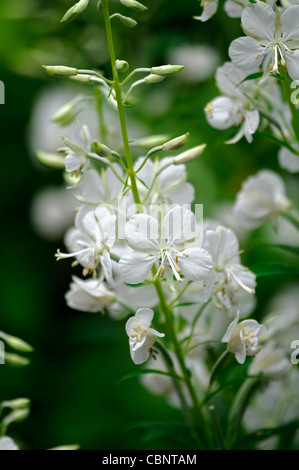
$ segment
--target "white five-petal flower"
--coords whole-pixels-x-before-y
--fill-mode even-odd
[[[62,253],[58,249],[56,256],[57,260],[76,257],[75,265],[79,263],[83,266],[83,275],[93,274],[94,278],[97,278],[96,270],[99,265],[103,268],[102,275],[102,279],[105,277],[108,283],[113,284],[112,273],[112,265],[110,255],[110,250],[113,246],[115,241],[115,227],[116,217],[106,206],[99,206],[94,210],[86,206],[82,206],[77,214],[75,222],[75,226],[67,231],[65,237],[65,244],[70,253]]]
[[[129,337],[130,352],[132,359],[135,364],[142,364],[148,359],[151,354],[151,349],[157,337],[164,337],[165,335],[149,327],[153,319],[154,313],[151,309],[147,308],[141,308],[135,313],[137,314],[129,319],[126,324],[126,332]]]
[[[235,137],[226,143],[235,143],[244,136],[250,144],[253,140],[252,136],[258,128],[260,118],[258,110],[254,108],[249,97],[254,95],[257,88],[257,83],[255,79],[241,83],[248,73],[236,68],[231,62],[227,62],[216,70],[216,81],[219,89],[223,95],[217,97],[207,104],[205,108],[206,117],[210,125],[217,129],[224,130],[236,125],[239,129]]]
[[[248,72],[249,74],[255,72],[260,65],[263,65],[266,75],[270,73],[279,74],[279,65],[286,67],[290,76],[294,80],[299,79],[299,5],[295,5],[288,8],[280,15],[278,8],[275,12],[270,5],[260,2],[256,4],[244,9],[241,18],[243,30],[248,37],[242,37],[235,40],[231,43],[229,50],[229,55],[233,63],[238,67]]]
[[[70,148],[68,148],[66,152],[67,154],[65,158],[65,165],[66,171],[72,173],[80,170],[84,170],[86,166],[88,161],[87,154],[90,150],[91,141],[91,137],[88,126],[83,125],[83,126],[74,130],[72,134],[72,138],[69,144]],[[74,146],[71,145],[73,142]]]
[[[195,215],[190,211],[180,206],[176,206],[168,211],[160,223],[155,217],[145,214],[138,214],[132,217],[126,225],[126,231],[127,241],[132,250],[121,258],[119,264],[119,271],[125,282],[135,284],[139,283],[145,280],[148,276],[152,267],[155,265],[157,269],[156,277],[166,278],[171,282],[174,276],[177,281],[181,281],[181,274],[186,279],[194,281],[204,280],[211,275],[212,261],[210,254],[205,250],[199,247],[194,246],[190,246],[196,237],[196,233],[193,231],[195,226]]]
[[[255,320],[251,319],[245,320],[239,323],[239,314],[237,316],[227,329],[227,330],[222,339],[222,343],[228,343],[227,346],[228,351],[234,354],[237,361],[241,364],[245,363],[246,356],[255,356],[261,349],[258,340],[259,336],[265,335],[266,330],[265,326],[260,324]]]

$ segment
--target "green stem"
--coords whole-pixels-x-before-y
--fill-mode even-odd
[[[290,88],[289,77],[287,72],[282,66],[281,68],[282,74],[284,79],[281,81],[283,89],[284,94],[292,115],[294,128],[298,142],[299,142],[299,116],[298,111],[296,107],[292,102],[291,99]]]
[[[168,330],[169,337],[173,345],[181,370],[184,380],[193,404],[194,410],[196,414],[198,425],[198,432],[202,442],[206,449],[208,445],[206,437],[202,429],[206,430],[206,425],[205,418],[203,414],[195,391],[192,384],[190,377],[190,373],[185,364],[184,358],[179,341],[178,341],[173,324],[173,319],[172,312],[169,308],[159,278],[155,282],[155,286],[160,302],[161,308],[165,317],[166,322]],[[153,268],[153,274],[156,274],[155,270],[157,269]]]
[[[104,16],[106,35],[110,57],[113,76],[113,84],[115,92],[115,96],[117,103],[118,108],[119,118],[121,129],[128,172],[131,182],[131,189],[133,194],[134,200],[136,204],[140,204],[140,200],[133,166],[133,162],[131,153],[127,131],[124,109],[122,97],[122,88],[119,80],[118,73],[116,66],[116,59],[113,38],[109,13],[108,0],[102,0],[102,7]]]
[[[97,89],[96,95],[96,99],[97,109],[99,120],[99,128],[100,136],[101,140],[104,145],[108,145],[107,132],[107,130],[105,124],[103,112],[103,104],[102,100],[103,98],[101,92]]]

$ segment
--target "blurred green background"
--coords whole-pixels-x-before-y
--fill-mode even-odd
[[[0,329],[24,339],[34,346],[31,366],[21,369],[1,366],[0,400],[23,396],[32,398],[32,412],[27,420],[11,427],[10,434],[18,438],[28,449],[44,449],[63,444],[79,443],[82,449],[173,449],[181,445],[169,438],[162,438],[147,442],[139,431],[128,428],[137,421],[181,421],[180,413],[167,406],[164,398],[151,395],[134,379],[118,383],[119,379],[136,368],[131,361],[123,322],[114,322],[100,315],[82,314],[67,308],[64,299],[72,273],[69,263],[56,263],[54,255],[62,240],[48,241],[34,229],[30,215],[33,201],[37,193],[45,187],[63,184],[61,172],[42,168],[33,158],[31,145],[33,129],[29,127],[39,94],[58,87],[69,88],[67,82],[49,78],[42,70],[42,64],[61,64],[83,68],[98,68],[110,74],[102,17],[96,11],[96,2],[91,0],[87,11],[70,24],[62,25],[59,20],[74,1],[60,0],[0,0],[0,79],[5,83],[5,105],[0,105],[1,121],[1,291],[0,302],[1,314]],[[230,133],[213,130],[206,122],[203,109],[207,102],[218,94],[212,71],[206,80],[184,80],[178,76],[136,92],[138,105],[127,110],[128,117],[145,125],[148,134],[168,134],[171,138],[190,131],[190,146],[205,143],[209,145],[200,159],[189,166],[190,181],[196,186],[196,202],[204,204],[204,215],[211,218],[221,203],[233,201],[242,181],[262,168],[271,168],[280,172],[286,181],[290,198],[298,197],[296,179],[280,170],[277,161],[277,147],[257,137],[251,145],[243,140],[233,147],[223,143]],[[200,14],[200,4],[194,0],[152,0],[144,0],[149,9],[143,14],[131,14],[139,22],[137,28],[127,29],[117,20],[113,24],[117,46],[117,57],[127,60],[131,68],[168,64],[171,51],[181,45],[208,45],[216,50],[218,66],[228,59],[227,51],[230,41],[241,34],[239,21],[228,18],[221,8],[215,17],[207,23],[196,22],[191,16]],[[245,249],[244,264],[253,264],[260,260],[279,259],[280,253],[249,248],[251,240],[259,240],[264,232],[257,231],[244,237],[242,245]],[[260,280],[257,291],[258,300],[257,317],[263,313],[266,303],[275,289],[290,280],[278,278]],[[128,15],[128,10],[121,6],[119,10]],[[117,8],[116,2],[111,2],[111,9]]]

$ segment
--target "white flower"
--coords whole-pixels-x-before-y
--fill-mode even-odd
[[[174,48],[168,53],[169,63],[176,63],[184,65],[184,69],[180,73],[178,77],[186,83],[192,84],[204,81],[210,77],[216,68],[219,62],[219,54],[215,48],[208,44],[197,45],[185,44]]]
[[[77,171],[85,169],[87,162],[87,154],[90,150],[91,138],[89,130],[87,126],[83,125],[83,126],[73,131],[72,136],[71,142],[75,144],[75,147],[67,149],[67,154],[65,158],[65,163],[66,171],[71,173]]]
[[[245,363],[246,356],[254,356],[262,349],[258,342],[258,337],[266,333],[266,329],[264,325],[260,325],[256,320],[250,319],[238,323],[239,319],[239,314],[235,319],[229,326],[225,334],[222,339],[222,343],[228,343],[227,347],[228,351],[234,354],[237,361],[241,364]]]
[[[157,337],[162,337],[166,336],[162,333],[160,333],[150,327],[151,323],[153,319],[154,313],[151,309],[147,308],[141,308],[135,313],[137,314],[129,319],[126,324],[126,332],[129,337],[130,352],[132,359],[135,364],[141,364],[145,362],[149,357],[151,353],[151,349]]]
[[[197,16],[193,18],[195,19],[204,22],[210,19],[216,12],[218,8],[218,0],[201,0],[201,4],[200,2],[201,7],[203,7],[203,11],[201,16]]]
[[[231,44],[229,50],[229,55],[234,64],[252,74],[262,64],[266,74],[272,73],[279,74],[279,65],[286,67],[290,76],[294,80],[299,79],[299,32],[298,28],[299,20],[299,5],[292,6],[283,12],[281,16],[277,8],[275,13],[271,6],[262,2],[260,2],[247,8],[243,11],[241,18],[243,30],[248,36],[236,39]]]
[[[0,450],[19,450],[19,448],[15,443],[10,437],[5,436],[0,438]]]
[[[186,182],[187,177],[186,170],[186,166],[182,164],[183,165],[171,165],[167,168],[157,177],[149,198],[145,201],[148,203],[152,202],[153,203],[161,202],[170,203],[189,204],[193,202],[195,197],[194,188],[190,183]],[[138,187],[141,198],[145,197],[151,185],[156,173],[164,166],[173,162],[173,157],[167,157],[161,160],[157,159],[153,162],[149,158],[142,168],[137,174]],[[134,164],[134,170],[137,171],[144,161],[144,157],[140,157]]]
[[[84,204],[95,205],[102,203],[114,203],[117,199],[117,198],[121,193],[123,186],[121,182],[109,167],[100,173],[94,169],[87,170],[76,189],[75,193],[78,200]],[[113,164],[114,169],[120,177],[123,177],[123,173],[119,165]]]
[[[205,108],[206,117],[210,125],[215,128],[222,130],[227,129],[233,126],[240,127],[235,137],[226,143],[235,143],[244,136],[250,144],[253,140],[252,136],[258,128],[260,119],[258,110],[254,109],[248,96],[252,95],[256,88],[256,81],[248,81],[241,83],[247,74],[237,68],[230,62],[226,62],[223,66],[219,67],[216,72],[216,80],[218,88],[224,95],[217,97],[207,104]]]
[[[243,317],[245,312],[249,313],[253,306],[254,299],[252,295],[255,291],[256,281],[256,277],[248,268],[244,267],[241,263],[239,245],[237,238],[233,231],[222,226],[218,226],[216,230],[206,230],[204,247],[212,256],[214,271],[214,277],[213,300],[216,306],[221,309],[224,308],[230,311],[231,314],[235,313],[236,309],[241,311]]]
[[[284,183],[281,177],[272,171],[268,170],[262,170],[255,175],[247,179],[242,185],[241,191],[237,195],[236,202],[234,208],[237,217],[241,225],[248,229],[253,229],[262,225],[267,218],[275,217],[291,209],[291,204],[285,194],[285,188]]]
[[[123,307],[123,303],[131,305],[137,309],[141,307],[153,307],[158,304],[158,298],[154,287],[150,285],[131,287],[124,284],[116,279],[115,284],[112,289],[103,281],[100,285],[98,280],[90,279],[83,280],[73,275],[73,281],[70,285],[70,289],[65,296],[68,306],[74,309],[84,312],[92,312],[90,313],[102,312],[104,307],[106,307],[110,317],[114,319],[121,319],[128,315],[128,311]]]
[[[181,281],[181,274],[186,279],[196,281],[205,280],[211,275],[212,263],[211,257],[207,251],[198,247],[187,247],[196,238],[196,234],[192,231],[192,227],[195,227],[195,215],[190,211],[180,206],[176,206],[167,212],[160,224],[157,219],[152,216],[145,214],[138,214],[132,217],[126,225],[126,232],[128,244],[132,248],[131,252],[121,258],[119,265],[119,271],[125,282],[136,284],[145,280],[149,274],[152,267],[157,265],[157,273],[155,277],[167,278],[171,282],[174,276],[177,281]]]
[[[115,226],[116,216],[109,211],[107,207],[99,206],[94,210],[88,207],[82,206],[76,216],[75,226],[68,230],[65,236],[65,244],[71,253],[62,253],[58,249],[56,256],[57,260],[75,257],[76,259],[75,265],[79,263],[84,267],[83,275],[92,274],[96,279],[96,270],[99,265],[103,268],[103,275],[110,284],[113,284],[112,273],[112,267],[110,255],[110,250],[113,246],[115,241]]]
[[[278,154],[278,160],[281,167],[282,168],[287,170],[291,173],[298,173],[299,171],[299,156],[287,148],[283,147],[281,147]],[[299,145],[295,142],[291,144],[299,153]]]
[[[250,375],[257,375],[262,372],[264,376],[272,378],[280,378],[284,376],[291,366],[290,361],[286,358],[285,351],[277,346],[273,341],[268,342],[256,356],[251,363],[248,371]]]

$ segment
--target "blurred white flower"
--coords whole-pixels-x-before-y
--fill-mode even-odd
[[[244,320],[238,324],[239,318],[239,314],[235,319],[229,326],[227,330],[222,339],[222,342],[228,343],[227,347],[228,351],[234,354],[237,361],[241,364],[245,363],[246,356],[255,356],[261,350],[261,346],[259,345],[258,340],[259,336],[264,335],[266,331],[265,325],[260,325],[257,321],[252,319]]]
[[[277,174],[270,170],[261,170],[255,175],[248,178],[242,185],[241,191],[237,195],[236,202],[234,208],[237,217],[241,225],[248,229],[253,229],[262,225],[267,218],[275,217],[290,210],[291,206],[291,202],[286,198],[284,182],[281,177]]]
[[[219,53],[215,48],[208,44],[195,45],[191,44],[185,44],[171,49],[168,54],[169,63],[176,63],[184,65],[184,69],[179,73],[179,78],[186,83],[198,83],[207,80],[214,72],[219,62]]]
[[[281,348],[277,347],[274,341],[269,341],[264,345],[262,349],[254,358],[249,367],[248,371],[249,375],[257,375],[262,372],[264,376],[278,379],[284,376],[291,366],[290,361],[286,356],[285,350]]]
[[[10,437],[5,436],[0,438],[0,450],[10,450],[8,451],[15,450],[19,450],[19,448],[15,443]]]
[[[149,327],[153,319],[154,313],[151,309],[147,308],[141,308],[135,313],[137,314],[129,319],[126,324],[126,332],[129,337],[129,341],[131,357],[135,364],[141,364],[145,362],[150,356],[152,351],[151,349],[157,338],[158,337],[164,337],[165,335]]]
[[[48,240],[53,241],[60,240],[67,229],[73,224],[74,214],[74,210],[77,204],[71,189],[67,189],[64,187],[51,187],[53,186],[43,188],[35,194],[30,206],[30,217],[33,228],[40,236]]]
[[[201,16],[195,16],[194,19],[204,22],[210,19],[216,12],[218,8],[218,0],[201,0],[200,6],[204,8],[203,9]]]

